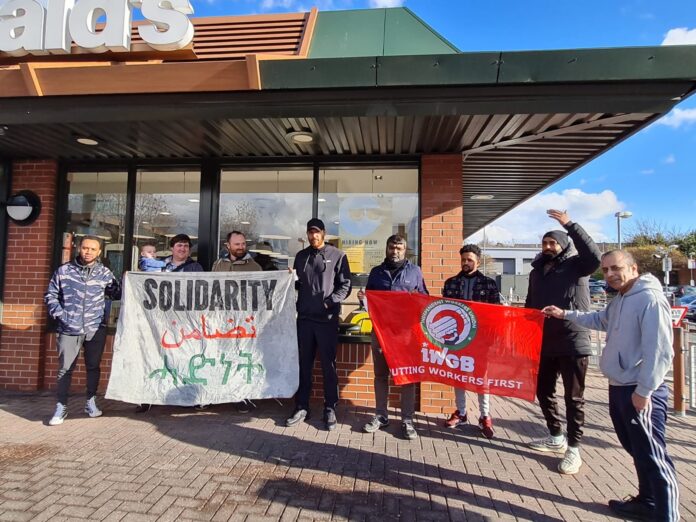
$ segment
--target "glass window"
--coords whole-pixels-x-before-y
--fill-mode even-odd
[[[353,169],[347,170],[329,169],[320,171],[319,194],[319,217],[324,221],[327,228],[327,239],[347,253],[352,272],[358,276],[368,274],[373,267],[379,265],[384,260],[386,239],[393,234],[400,234],[406,238],[408,247],[407,256],[414,263],[418,264],[418,169]],[[356,277],[353,285],[364,286],[366,278]]]
[[[127,183],[127,172],[74,172],[68,174],[69,189],[68,204],[68,222],[63,244],[62,262],[66,262],[78,254],[79,238],[85,235],[93,235],[99,237],[103,242],[102,259],[104,264],[109,267],[116,277],[120,278],[123,272],[124,232]],[[114,326],[120,304],[116,301],[111,308],[109,324]]]
[[[304,247],[306,242],[305,224],[312,216],[312,208],[313,170],[302,170],[263,171],[255,170],[223,170],[221,174],[221,182],[219,214],[219,256],[227,255],[224,246],[228,232],[239,230],[246,235],[248,250],[265,270],[281,269],[292,266],[296,253]]]
[[[200,171],[157,171],[141,170],[137,172],[134,224],[133,249],[133,269],[137,269],[140,248],[146,244],[155,245],[156,256],[162,258],[172,254],[168,242],[173,236],[183,233],[189,235],[192,241],[191,257],[197,260],[197,249],[200,197]]]

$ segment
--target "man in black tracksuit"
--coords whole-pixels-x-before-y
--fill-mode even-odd
[[[539,451],[564,453],[564,457],[557,469],[564,474],[575,474],[582,464],[579,449],[584,421],[584,396],[585,378],[591,347],[589,330],[565,320],[550,318],[545,320],[537,385],[537,396],[549,430],[549,437],[531,442],[530,447]],[[567,232],[554,230],[546,233],[542,240],[542,251],[533,261],[525,307],[539,309],[552,305],[567,310],[588,311],[590,307],[589,276],[596,271],[600,264],[601,253],[594,242],[581,226],[571,221],[565,211],[548,210],[547,214],[561,224]],[[559,373],[563,380],[568,435],[567,440],[563,433],[555,395],[556,383]]]
[[[323,221],[314,217],[307,224],[307,235],[310,245],[298,253],[294,261],[294,268],[296,275],[296,288],[298,292],[297,307],[297,329],[299,352],[299,386],[296,396],[296,408],[291,417],[286,420],[286,426],[293,426],[309,417],[309,400],[312,384],[312,370],[317,350],[319,350],[323,375],[324,395],[324,420],[326,429],[330,431],[336,428],[335,408],[338,401],[338,381],[336,369],[336,353],[338,342],[339,315],[341,304],[351,291],[350,270],[347,258],[342,251],[325,242],[325,227]]]

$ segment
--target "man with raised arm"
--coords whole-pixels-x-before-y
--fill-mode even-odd
[[[550,434],[543,439],[531,442],[530,447],[538,451],[561,453],[565,455],[558,466],[558,471],[563,474],[573,474],[578,472],[582,464],[580,449],[584,419],[584,392],[588,358],[592,354],[589,329],[565,320],[552,318],[545,321],[537,383],[537,397]],[[540,309],[552,305],[567,309],[586,311],[590,310],[589,276],[599,268],[601,254],[595,243],[580,225],[571,221],[566,211],[552,209],[547,211],[548,216],[558,222],[564,230],[551,230],[542,237],[542,250],[532,263],[533,268],[529,275],[529,286],[525,307]],[[563,383],[566,409],[567,437],[563,434],[561,421],[556,400],[556,386],[559,373]]]

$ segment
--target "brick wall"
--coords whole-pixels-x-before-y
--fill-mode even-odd
[[[462,158],[460,154],[451,155],[431,155],[422,157],[421,166],[421,265],[425,279],[431,294],[440,295],[445,280],[461,271],[460,257],[458,252],[463,240],[462,181]],[[420,410],[424,412],[438,413],[449,412],[454,409],[454,395],[451,387],[435,383],[425,382],[420,384]]]
[[[370,344],[347,343],[339,344],[337,352],[337,371],[339,383],[339,397],[342,404],[370,407],[375,407],[374,384],[373,380],[374,370]],[[313,372],[313,388],[310,396],[311,400],[323,401],[323,379],[318,355]],[[400,404],[400,387],[396,386],[390,381],[390,385],[388,399],[390,407],[398,408]]]
[[[43,387],[44,339],[47,318],[43,298],[51,272],[53,245],[57,165],[54,161],[19,161],[14,163],[13,170],[12,192],[31,190],[39,195],[42,207],[40,216],[32,225],[20,227],[13,223],[9,224],[5,271],[4,306],[0,336],[0,389],[35,390]]]

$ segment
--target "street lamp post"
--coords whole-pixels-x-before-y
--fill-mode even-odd
[[[628,211],[624,211],[620,212],[616,212],[614,215],[617,221],[617,232],[618,248],[620,251],[622,247],[621,232],[621,219],[625,219],[632,216],[632,212]]]
[[[688,263],[688,267],[690,271],[690,286],[694,286],[694,280],[693,271],[696,266],[696,259],[694,259],[695,255],[694,252],[690,252],[689,255]]]

